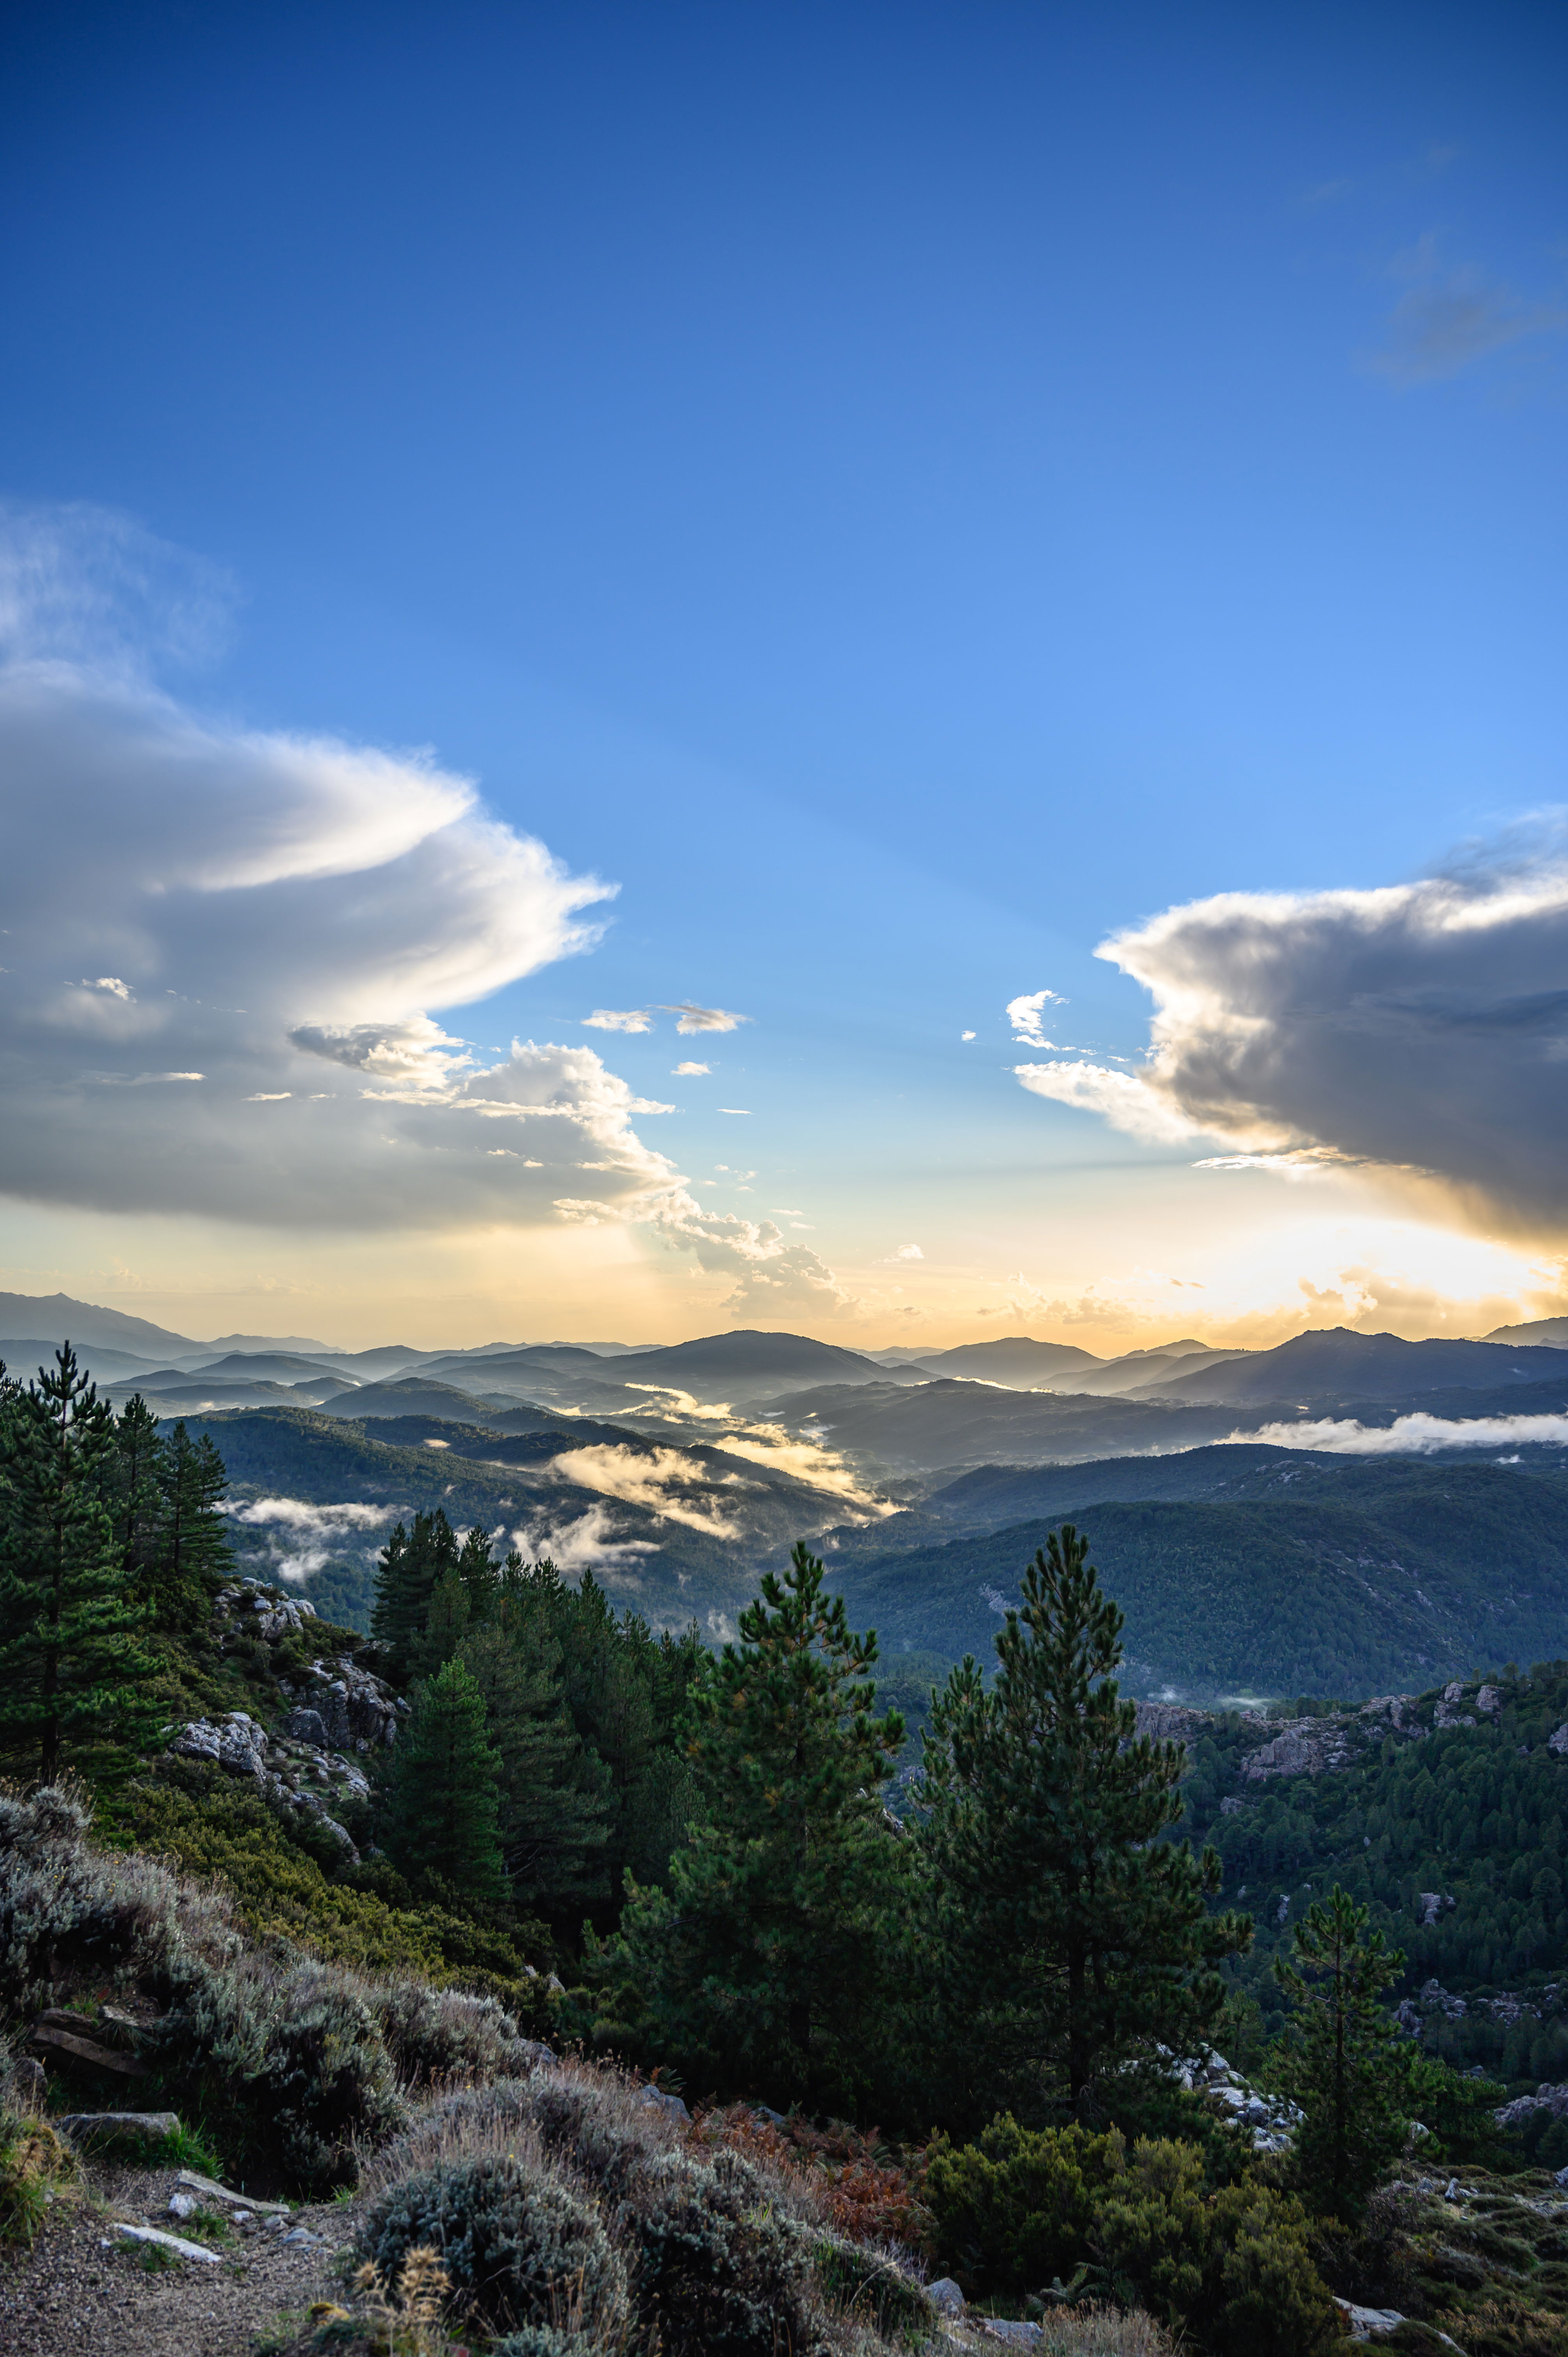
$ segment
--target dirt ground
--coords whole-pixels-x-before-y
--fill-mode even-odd
[[[113,2236],[112,2221],[153,2226],[182,2235],[188,2232],[166,2207],[177,2182],[175,2170],[89,2169],[80,2198],[53,2206],[32,2249],[0,2255],[0,2350],[7,2357],[251,2357],[258,2334],[277,2332],[279,2348],[286,2344],[285,2319],[291,2316],[301,2325],[312,2302],[345,2298],[334,2255],[349,2244],[358,2222],[355,2204],[332,2202],[295,2211],[288,2222],[320,2238],[324,2247],[283,2246],[281,2234],[262,2230],[224,2242],[218,2264],[176,2260],[166,2269],[147,2267],[141,2249]]]

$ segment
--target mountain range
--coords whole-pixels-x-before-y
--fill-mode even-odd
[[[801,1536],[821,1546],[858,1620],[877,1626],[891,1660],[983,1655],[1035,1549],[1064,1516],[1087,1521],[1102,1572],[1128,1615],[1129,1682],[1138,1693],[1192,1700],[1427,1683],[1482,1663],[1568,1652],[1568,1357],[1563,1320],[1462,1341],[1314,1329],[1269,1351],[1219,1351],[1187,1337],[1112,1361],[1021,1335],[915,1359],[793,1335],[742,1330],[653,1350],[538,1342],[441,1352],[391,1345],[349,1353],[247,1335],[208,1345],[61,1297],[0,1297],[0,1322],[29,1329],[0,1351],[20,1372],[68,1331],[114,1402],[140,1391],[158,1412],[209,1429],[231,1472],[236,1535],[250,1567],[294,1578],[341,1616],[363,1619],[374,1560],[396,1515],[436,1505],[595,1576],[660,1626],[695,1619],[723,1635],[763,1569]],[[1424,1453],[1363,1456],[1289,1445],[1292,1426],[1314,1441],[1326,1423],[1388,1428],[1414,1415]],[[1500,1460],[1487,1418],[1552,1418]]]

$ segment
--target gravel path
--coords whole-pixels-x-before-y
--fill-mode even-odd
[[[166,2271],[149,2272],[139,2250],[111,2236],[113,2220],[185,2232],[166,2206],[177,2181],[175,2171],[88,2169],[84,2197],[53,2209],[32,2252],[0,2256],[0,2349],[6,2357],[251,2357],[255,2336],[319,2300],[343,2298],[333,2254],[350,2240],[357,2222],[356,2205],[334,2203],[296,2211],[288,2222],[322,2238],[325,2248],[283,2247],[281,2235],[263,2231],[226,2243],[219,2264],[176,2260]]]

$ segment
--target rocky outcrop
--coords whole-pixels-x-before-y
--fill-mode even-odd
[[[1161,1740],[1190,1741],[1208,1723],[1209,1714],[1171,1703],[1139,1701],[1136,1705],[1136,1735]]]
[[[288,1598],[280,1590],[248,1582],[232,1584],[220,1590],[213,1603],[213,1618],[220,1624],[220,1633],[237,1633],[272,1643],[289,1634],[301,1633],[307,1621],[316,1620],[315,1609],[306,1599]]]
[[[354,1861],[359,1856],[351,1836],[333,1811],[348,1801],[367,1800],[371,1792],[368,1780],[357,1765],[319,1747],[269,1734],[245,1712],[234,1712],[223,1717],[186,1723],[166,1730],[167,1749],[173,1757],[211,1761],[229,1773],[250,1779],[275,1807],[314,1819]]]
[[[1535,2094],[1520,2096],[1499,2107],[1493,2115],[1498,2126],[1507,2129],[1520,2126],[1535,2115],[1545,2112],[1559,2119],[1568,2116],[1568,2083],[1541,2083]]]
[[[409,1707],[379,1675],[358,1666],[348,1654],[328,1660],[315,1660],[295,1682],[280,1681],[280,1692],[295,1706],[281,1729],[292,1738],[325,1749],[367,1753],[394,1743],[399,1722]]]
[[[1360,1753],[1340,1721],[1314,1719],[1294,1722],[1242,1760],[1240,1772],[1247,1781],[1257,1781],[1271,1777],[1318,1773],[1349,1765]]]

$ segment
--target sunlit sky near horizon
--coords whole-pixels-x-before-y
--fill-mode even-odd
[[[1568,418],[1568,25],[1552,6],[598,5],[127,5],[38,11],[11,27],[0,97],[0,1290],[74,1293],[195,1334],[287,1331],[335,1342],[671,1339],[739,1322],[918,1350],[1022,1329],[1111,1351],[1176,1336],[1271,1343],[1307,1324],[1458,1334],[1568,1310],[1564,418]]]

